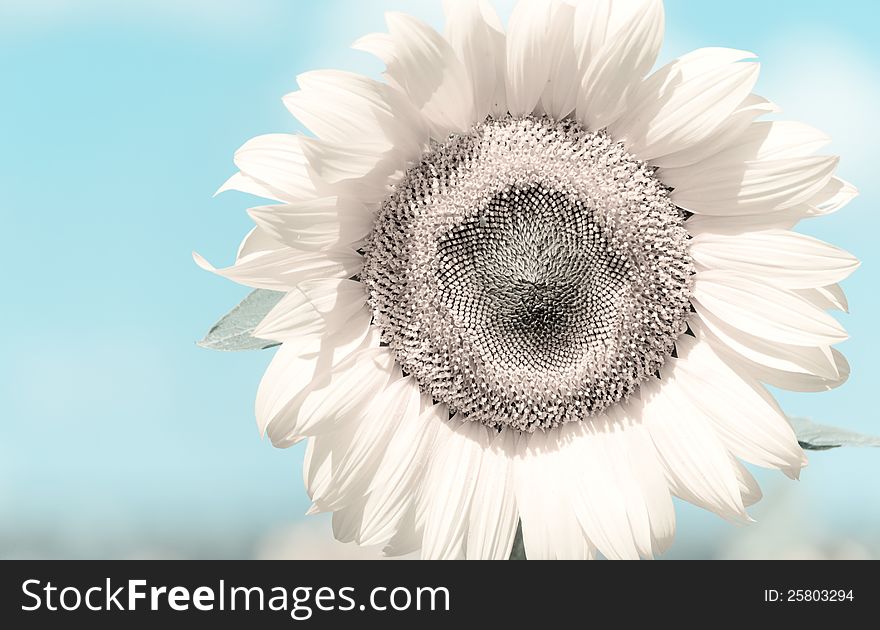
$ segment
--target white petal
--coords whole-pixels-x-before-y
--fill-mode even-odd
[[[627,511],[632,513],[640,509],[643,502],[650,526],[650,547],[644,537],[640,545],[640,553],[645,557],[650,557],[654,553],[663,553],[672,545],[675,529],[675,513],[664,471],[655,450],[649,433],[643,425],[641,418],[634,414],[629,407],[619,405],[608,409],[607,414],[614,427],[618,448],[624,449],[625,455],[621,455],[618,459],[621,464],[630,464],[623,474],[632,476],[637,492],[630,494],[630,506]]]
[[[806,217],[806,208],[801,205],[779,211],[771,212],[766,214],[735,216],[716,216],[696,214],[688,218],[685,225],[690,233],[694,235],[707,234],[735,235],[759,231],[779,229],[786,230],[794,228],[797,223]]]
[[[618,35],[623,27],[628,26],[635,16],[648,10],[648,2],[644,0],[565,0],[576,8],[573,23],[573,43],[580,70],[584,72],[612,38]]]
[[[382,54],[387,65],[386,75],[405,92],[413,104],[422,114],[430,124],[432,136],[438,139],[444,139],[451,133],[466,131],[475,121],[474,101],[470,79],[464,66],[449,43],[435,31],[415,18],[399,13],[387,13],[386,19],[389,30],[389,37],[381,41],[382,46],[377,49],[375,38],[357,41],[354,47]]]
[[[579,472],[570,469],[570,474],[578,474],[573,483],[577,493],[572,502],[578,521],[592,544],[608,559],[639,559],[639,550],[634,539],[634,533],[628,518],[626,500],[614,475],[614,464],[612,458],[612,449],[603,431],[596,431],[592,424],[599,419],[604,425],[607,420],[594,418],[590,425],[581,427],[581,431],[571,430],[574,452],[566,453],[568,461],[581,463]],[[641,513],[634,524],[636,530],[646,531],[646,515]]]
[[[507,40],[507,66],[506,81],[509,112],[515,116],[524,116],[531,115],[538,105],[548,81],[551,63],[550,52],[547,48],[547,42],[550,31],[554,3],[550,0],[523,0],[515,6],[508,23]]]
[[[337,143],[342,143],[353,140],[358,144],[366,144],[376,146],[383,150],[390,150],[394,145],[378,125],[368,103],[356,102],[354,106],[346,107],[345,102],[341,103],[334,98],[346,94],[342,90],[337,94],[323,93],[317,90],[302,90],[286,95],[283,100],[286,107],[309,131],[322,140]]]
[[[324,197],[294,204],[264,206],[250,209],[248,212],[252,219],[268,234],[278,241],[295,248],[306,250],[321,250],[341,246],[357,245],[369,235],[373,224],[373,216],[360,202],[336,197]]]
[[[823,216],[839,211],[859,195],[858,190],[853,186],[833,176],[828,183],[808,201],[785,209],[763,214],[739,216],[734,213],[728,213],[734,216],[693,215],[687,222],[688,230],[694,234],[708,233],[713,234],[741,234],[747,232],[771,229],[790,229],[803,219]]]
[[[839,285],[835,284],[824,287],[819,287],[811,289],[796,291],[797,294],[806,299],[818,307],[824,310],[837,310],[846,313],[850,312],[847,298],[842,288]]]
[[[849,338],[839,323],[820,309],[793,293],[755,281],[731,272],[721,271],[709,271],[697,273],[694,289],[694,299],[701,306],[728,324],[755,336],[797,346],[825,346],[844,341]]]
[[[316,136],[329,142],[379,146],[387,150],[394,149],[402,153],[406,159],[416,159],[430,137],[424,119],[405,97],[390,86],[357,74],[334,70],[322,70],[301,74],[298,79],[301,90],[286,96],[283,103]]]
[[[774,160],[810,156],[831,143],[832,139],[829,135],[808,125],[792,121],[774,121],[770,122],[757,122],[750,126],[734,145],[725,149],[723,158],[720,154],[712,159],[721,163],[735,154],[741,159]]]
[[[283,134],[269,134],[254,138],[246,143],[236,152],[234,162],[241,172],[255,180],[270,191],[279,199],[293,202],[315,197],[318,193],[316,183],[308,168],[308,163],[302,151],[298,136]]]
[[[679,152],[702,142],[726,123],[750,94],[759,74],[759,64],[741,61],[753,55],[740,51],[720,49],[702,49],[680,59],[660,70],[641,85],[633,96],[626,116],[610,127],[614,137],[624,142],[633,154],[643,160],[651,160]]]
[[[415,514],[415,510],[408,510],[405,514],[392,538],[382,549],[382,554],[387,557],[403,556],[420,550],[422,542],[421,531],[417,530],[414,523]]]
[[[786,121],[766,121],[753,123],[725,148],[697,164],[678,168],[662,168],[658,173],[665,183],[674,188],[684,188],[696,186],[705,178],[725,170],[736,173],[742,170],[744,162],[782,160],[812,156],[818,149],[830,142],[830,137],[808,126]]]
[[[650,441],[642,426],[625,424],[627,418],[623,414],[613,417],[596,417],[579,431],[572,429],[572,447],[568,454],[573,469],[568,473],[575,476],[576,495],[573,505],[579,521],[590,540],[608,559],[626,559],[649,558],[669,545],[674,527],[674,511],[662,468],[650,445]]]
[[[860,265],[858,259],[843,250],[808,236],[785,230],[770,230],[736,236],[700,235],[693,239],[690,249],[694,261],[705,268],[735,271],[787,289],[804,289],[821,287],[838,283],[851,275]]]
[[[837,168],[840,158],[819,156],[765,161],[752,161],[743,163],[739,169],[718,169],[703,173],[701,177],[688,183],[681,182],[671,195],[672,200],[681,207],[698,214],[726,216],[758,214],[791,208],[808,200],[828,184]]]
[[[690,172],[694,178],[713,170],[727,168],[736,168],[743,162],[758,160],[762,161],[781,160],[811,156],[831,142],[831,138],[826,134],[810,126],[790,121],[765,121],[754,123],[747,128],[744,133],[726,148],[697,166],[691,167]],[[664,171],[664,178],[674,186],[678,185],[677,181],[669,176],[673,171]]]
[[[254,330],[254,336],[263,339],[282,341],[320,334],[325,328],[323,318],[299,288],[294,288],[278,302]]]
[[[281,249],[283,244],[276,239],[268,232],[264,230],[258,225],[246,235],[239,247],[236,256],[236,262],[253,254],[262,253],[267,253]]]
[[[352,180],[358,180],[372,176],[382,181],[376,183],[381,186],[389,175],[399,168],[405,169],[407,165],[403,158],[393,152],[383,152],[382,146],[372,145],[356,145],[349,143],[336,143],[310,138],[301,138],[300,143],[302,152],[314,172],[324,181],[331,185]]]
[[[714,425],[727,448],[734,455],[754,465],[797,472],[806,462],[793,430],[776,405],[770,403],[758,390],[761,386],[755,382],[749,383],[727,365],[708,343],[691,344],[689,351],[680,353],[678,359],[673,359],[676,382],[691,400]]]
[[[633,93],[654,64],[662,44],[665,19],[662,2],[658,0],[639,0],[635,9],[627,12],[629,16],[618,29],[609,25],[609,36],[603,46],[595,55],[585,69],[577,105],[577,118],[591,130],[599,130],[617,121],[632,101]],[[612,3],[610,20],[614,19],[619,3]]]
[[[518,4],[511,17],[507,42],[507,81],[509,106],[513,115],[527,115],[538,109],[556,119],[562,119],[572,113],[576,107],[582,73],[574,46],[573,33],[575,7],[569,3],[558,0],[527,0]]]
[[[277,412],[268,427],[268,436],[277,447],[308,435],[314,435],[329,432],[341,425],[354,419],[378,393],[383,391],[396,374],[396,366],[393,354],[386,348],[370,348],[356,352],[334,367],[313,377],[308,388]]]
[[[763,115],[780,111],[774,104],[755,94],[750,94],[740,105],[738,109],[723,123],[708,135],[705,139],[679,151],[652,160],[653,165],[663,168],[677,168],[699,164],[730,146],[739,139],[742,135],[756,119]]]
[[[231,177],[216,191],[215,196],[231,190],[242,192],[266,199],[277,201],[281,201],[280,197],[274,192],[253,178],[248,176],[241,172],[238,172]]]
[[[574,503],[578,499],[572,479],[573,474],[583,472],[579,466],[573,467],[571,460],[562,450],[570,447],[570,440],[564,440],[559,436],[563,431],[567,436],[573,429],[573,425],[566,425],[552,431],[538,431],[530,435],[521,435],[517,445],[517,457],[515,463],[515,495],[522,525],[524,547],[527,558],[537,560],[572,559],[592,559],[595,555],[595,548],[585,534],[575,514]]]
[[[257,392],[255,404],[255,414],[261,435],[265,434],[267,427],[288,403],[308,388],[314,379],[319,377],[324,370],[343,361],[355,351],[372,345],[374,341],[368,333],[369,329],[361,329],[354,326],[320,340],[313,339],[293,340],[283,344],[276,353],[264,374]]]
[[[479,423],[454,418],[446,425],[439,428],[440,433],[449,432],[448,436],[439,439],[432,455],[421,494],[425,503],[425,517],[422,557],[426,559],[462,559],[465,555],[466,536],[471,502],[473,496],[483,452],[489,445],[489,435],[486,427]]]
[[[575,7],[565,2],[557,1],[554,5],[545,45],[549,59],[548,76],[546,85],[541,98],[541,106],[545,113],[558,120],[566,117],[575,110],[582,78],[578,63],[578,57],[574,48],[573,31]]]
[[[333,450],[334,439],[326,436],[309,438],[304,456],[303,473],[304,484],[309,497],[320,496],[329,488],[332,482],[331,472],[332,468],[331,457]],[[320,511],[313,506],[307,514],[315,514]]]
[[[482,120],[489,115],[500,116],[507,112],[507,102],[505,78],[506,68],[506,37],[500,21],[488,0],[443,0],[446,16],[446,37],[464,65],[471,82],[474,99],[474,110],[475,120]]]
[[[772,386],[787,390],[801,392],[820,392],[829,391],[842,385],[847,381],[850,375],[850,367],[844,355],[835,349],[830,349],[835,366],[835,370],[838,376],[834,378],[827,378],[820,376],[798,372],[789,372],[767,368],[759,364],[754,363],[740,357],[731,357],[731,361],[741,361],[746,369],[757,379]]]
[[[255,413],[260,434],[264,435],[268,425],[280,409],[308,386],[314,374],[317,362],[316,344],[312,342],[305,347],[295,342],[282,345],[276,352],[261,381],[256,398]]]
[[[561,536],[551,536],[550,494],[542,491],[542,485],[553,478],[553,474],[559,467],[553,462],[558,456],[558,452],[547,452],[545,447],[548,436],[548,432],[538,431],[530,435],[522,434],[517,444],[517,458],[515,464],[515,497],[521,520],[523,540],[526,557],[533,560],[552,560],[558,558],[552,543],[560,543]],[[558,531],[564,530],[577,532],[579,529],[573,513],[568,513],[566,519],[560,519],[558,514],[553,514],[552,523]]]
[[[835,213],[842,209],[852,201],[859,196],[859,191],[855,186],[834,176],[828,184],[811,199],[807,203],[806,215],[810,217],[825,216]]]
[[[664,376],[663,382],[648,382],[641,387],[643,421],[651,436],[667,475],[673,494],[731,520],[746,521],[750,520],[745,511],[735,462],[716,434],[710,422],[683,392],[675,379]]]
[[[430,495],[424,492],[427,473],[430,469],[433,455],[443,449],[443,444],[451,436],[451,431],[445,430],[449,421],[448,408],[444,405],[436,405],[425,409],[419,421],[428,423],[429,436],[422,446],[425,450],[422,461],[426,463],[416,469],[416,491],[392,538],[383,550],[383,554],[393,556],[404,555],[419,550],[422,546],[427,512],[431,501]]]
[[[703,326],[711,333],[709,340],[717,347],[723,347],[767,369],[816,375],[825,378],[836,378],[838,374],[831,353],[827,347],[797,346],[781,343],[747,334],[729,325],[697,304],[696,311]]]
[[[481,559],[508,560],[516,534],[518,519],[514,490],[514,472],[513,465],[516,449],[516,434],[510,430],[503,430],[494,437],[492,442],[483,452],[471,507],[466,542],[466,559]]]
[[[322,279],[307,281],[301,284],[287,295],[271,310],[255,329],[254,336],[264,339],[282,341],[311,335],[332,334],[345,326],[353,324],[363,326],[364,320],[368,322],[371,315],[365,307],[367,295],[364,285],[353,280]]]
[[[403,529],[406,518],[414,509],[414,500],[419,493],[435,438],[440,426],[448,420],[448,411],[444,405],[430,406],[420,416],[401,423],[389,442],[387,450],[368,488],[365,504],[360,544],[371,545],[388,542]]]
[[[359,535],[363,517],[363,501],[361,500],[333,512],[332,517],[332,530],[335,539],[342,543],[355,543]]]
[[[412,377],[404,377],[388,385],[384,390],[371,392],[372,398],[365,409],[357,409],[352,436],[344,448],[337,449],[338,457],[334,459],[332,471],[332,485],[320,496],[313,498],[317,507],[322,510],[335,510],[363,499],[379,467],[391,439],[403,423],[414,423],[418,420],[421,401],[418,385]],[[361,524],[358,528],[358,538],[360,534]]]
[[[612,6],[611,0],[583,0],[575,3],[575,13],[573,23],[573,46],[581,76],[585,73],[588,68],[604,47],[608,38],[609,22],[611,20]],[[615,12],[618,16],[622,13],[619,9],[621,3],[617,3]],[[618,23],[616,28],[621,27]]]
[[[352,46],[353,49],[362,51],[367,53],[373,55],[386,64],[386,66],[396,63],[397,47],[395,39],[389,33],[372,33],[364,36],[357,40]],[[393,75],[389,75],[386,71],[386,77],[391,85],[404,91],[405,87]]]
[[[662,169],[658,174],[664,182],[675,188],[685,188],[697,186],[707,177],[713,177],[714,173],[725,171],[736,173],[741,171],[744,163],[759,161],[775,161],[808,157],[832,141],[829,136],[809,126],[789,121],[754,122],[734,141],[722,150],[698,164],[682,168]]]
[[[735,461],[737,477],[739,482],[744,506],[748,507],[753,505],[760,501],[763,495],[761,490],[757,482],[747,469],[738,462]]]
[[[358,274],[362,264],[362,257],[354,251],[342,248],[316,252],[297,250],[284,245],[275,250],[258,252],[240,258],[231,268],[217,269],[197,253],[193,254],[195,262],[202,268],[249,287],[288,291],[294,288],[303,281],[321,278],[349,278]]]

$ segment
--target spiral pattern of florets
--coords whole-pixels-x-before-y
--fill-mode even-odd
[[[415,376],[423,392],[470,420],[528,431],[586,419],[629,397],[645,379],[654,377],[672,352],[689,313],[693,272],[683,214],[649,166],[635,159],[603,132],[591,133],[572,121],[511,117],[488,121],[433,147],[420,163],[409,170],[378,211],[374,229],[367,243],[361,280],[367,285],[374,321],[405,372]]]

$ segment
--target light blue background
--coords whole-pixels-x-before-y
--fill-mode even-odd
[[[278,451],[259,439],[253,418],[253,397],[270,353],[226,355],[201,350],[193,344],[217,317],[244,296],[247,290],[198,270],[189,257],[194,248],[216,263],[228,263],[250,224],[244,211],[253,200],[233,192],[213,200],[211,194],[233,171],[231,153],[252,135],[298,130],[279,99],[294,88],[296,74],[313,68],[338,67],[378,74],[379,63],[347,48],[361,34],[382,29],[382,10],[401,9],[440,25],[439,3],[424,1],[143,0],[4,0],[0,8],[0,205],[4,238],[0,252],[0,557],[243,557],[285,554],[270,541],[281,539],[296,553],[307,503],[301,480],[302,450]],[[843,159],[841,175],[861,186],[863,196],[842,213],[803,228],[856,253],[865,265],[846,285],[854,314],[843,318],[854,339],[843,347],[854,368],[849,384],[830,394],[781,396],[787,411],[865,432],[880,433],[876,401],[878,377],[878,198],[877,158],[880,50],[875,29],[880,13],[874,1],[827,2],[744,0],[734,3],[669,0],[664,62],[697,46],[720,45],[754,50],[765,63],[758,91],[785,107],[786,114],[831,132]],[[880,554],[880,451],[855,450],[815,453],[799,484],[775,474],[760,474],[767,499],[752,510],[759,523],[743,530],[681,503],[678,536],[670,557],[861,556]],[[318,522],[309,540],[330,538],[324,520]]]

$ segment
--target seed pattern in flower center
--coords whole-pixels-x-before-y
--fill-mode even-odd
[[[467,418],[493,427],[510,426],[525,432],[583,420],[630,396],[642,381],[656,374],[686,327],[693,271],[682,214],[648,166],[634,159],[604,133],[591,133],[572,122],[533,118],[505,118],[486,122],[439,145],[407,173],[380,209],[367,246],[362,280],[368,288],[375,321],[404,370],[416,378],[424,392]]]

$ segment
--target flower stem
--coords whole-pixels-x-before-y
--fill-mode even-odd
[[[509,560],[527,560],[524,546],[521,520],[518,524],[512,549],[510,555]]]

